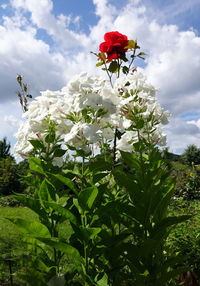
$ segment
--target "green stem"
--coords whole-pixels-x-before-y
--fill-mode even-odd
[[[141,171],[142,183],[143,181],[145,185],[145,171],[144,171],[145,169],[143,157],[143,153],[141,149],[142,144],[139,130],[137,130],[139,144],[140,144],[139,154],[140,162]],[[147,237],[146,221],[146,220],[145,218],[144,231],[145,240]]]
[[[134,49],[131,62],[130,63],[128,67],[129,71],[131,67],[135,58],[135,55],[136,49]]]
[[[89,263],[88,250],[88,246],[85,241],[83,243],[84,251],[85,265],[85,269],[87,275],[88,273]],[[87,218],[85,214],[85,213],[81,216],[81,220],[83,228],[86,228],[87,224]]]
[[[84,167],[85,161],[85,157],[82,157],[82,176],[84,173]]]
[[[115,167],[116,161],[116,150],[117,136],[117,128],[115,128],[114,140],[113,151],[113,169]]]
[[[108,75],[111,86],[113,88],[112,78],[108,71],[108,69],[106,63],[104,62],[105,69],[107,74]]]
[[[120,236],[121,229],[121,225],[119,221],[118,225],[118,229],[119,233],[118,233]]]
[[[55,237],[55,224],[54,220],[52,216],[53,213],[51,213],[51,237]],[[57,261],[58,263],[57,258],[57,252],[55,248],[53,248],[54,261],[56,268],[56,273],[59,269],[59,268],[57,264],[58,264]]]
[[[118,58],[117,61],[118,65],[117,78],[119,78],[120,74],[121,63],[120,62]]]

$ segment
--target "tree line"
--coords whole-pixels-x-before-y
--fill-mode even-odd
[[[5,136],[0,142],[0,196],[6,196],[15,193],[23,192],[25,188],[25,186],[23,182],[22,184],[21,177],[27,173],[28,162],[25,160],[18,163],[16,161],[10,152],[11,145],[10,144],[7,140]]]

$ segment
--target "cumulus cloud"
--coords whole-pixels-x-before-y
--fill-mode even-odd
[[[155,0],[143,0],[143,2],[147,8],[148,10],[148,15],[153,19],[157,19],[161,24],[172,23],[178,23],[182,25],[184,21],[184,18],[186,14],[190,17],[194,16],[196,11],[200,8],[200,4],[199,0],[181,1],[183,0],[163,1],[159,2]]]
[[[11,144],[12,149],[15,142],[14,135],[16,132],[18,128],[21,121],[21,114],[22,112],[20,107],[17,101],[12,101],[14,102],[9,102],[2,104],[0,104],[0,116],[1,120],[0,137],[0,141],[3,137],[7,137]]]
[[[49,45],[40,40],[36,39],[36,30],[33,28],[28,26],[26,30],[18,28],[14,25],[4,23],[4,26],[0,26],[0,59],[1,63],[0,70],[1,92],[0,96],[1,102],[14,99],[14,94],[18,89],[15,78],[18,73],[26,76],[27,81],[30,83],[34,92],[38,93],[38,91],[43,89],[59,87],[64,81],[62,72],[65,65],[65,58],[60,54],[50,52]]]
[[[196,36],[194,32],[188,31],[181,32],[177,30],[177,28],[166,29],[159,27],[154,27],[152,32],[157,29],[159,29],[158,37],[165,46],[161,46],[157,51],[151,51],[151,55],[148,60],[148,64],[146,68],[147,74],[152,82],[153,83],[160,88],[160,97],[162,102],[174,113],[178,114],[185,112],[189,109],[194,111],[198,108],[196,103],[200,98],[200,83],[198,73],[199,75],[200,61],[200,55],[198,51],[200,50],[200,38]]]
[[[193,144],[200,146],[200,130],[198,126],[194,124],[188,124],[189,122],[182,121],[179,117],[175,117],[171,119],[170,123],[166,129],[167,139],[168,146],[170,146],[170,150],[175,153],[182,153],[183,149],[185,149],[188,145]]]
[[[14,12],[12,16],[5,16],[0,27],[0,55],[1,65],[0,70],[1,96],[1,102],[6,104],[14,98],[14,94],[18,88],[14,79],[17,73],[25,75],[26,81],[30,84],[33,95],[38,94],[39,90],[50,89],[60,89],[73,74],[85,71],[92,73],[100,73],[100,69],[95,69],[95,57],[89,54],[90,50],[97,51],[99,43],[103,40],[104,33],[108,31],[118,31],[127,35],[131,39],[137,39],[139,44],[148,55],[144,68],[145,72],[152,83],[159,88],[159,101],[172,112],[172,122],[167,129],[168,143],[174,150],[186,147],[189,142],[200,144],[198,127],[182,120],[182,116],[187,112],[193,112],[198,110],[198,104],[200,97],[200,83],[199,79],[200,57],[200,38],[193,30],[181,31],[177,25],[164,24],[159,20],[164,12],[158,10],[155,17],[150,9],[156,5],[154,1],[125,0],[119,10],[115,5],[115,1],[109,0],[93,0],[96,15],[98,20],[96,25],[91,26],[88,35],[81,32],[75,32],[72,28],[71,23],[79,23],[80,14],[73,19],[70,15],[54,15],[53,0],[10,0]],[[194,0],[173,13],[180,14],[196,6],[198,1]],[[174,0],[172,4],[164,7],[165,17],[180,1]],[[40,39],[38,32],[42,30],[47,34],[51,41],[47,38]],[[0,135],[7,131],[2,129]]]
[[[31,13],[31,21],[37,28],[44,29],[49,35],[53,37],[54,41],[60,43],[62,47],[73,48],[75,47],[80,48],[80,42],[83,42],[84,38],[86,41],[87,37],[85,35],[77,34],[68,28],[71,22],[76,23],[79,21],[79,17],[75,17],[74,19],[69,15],[65,15],[61,14],[56,17],[52,14],[53,7],[53,2],[50,0],[12,0],[12,4],[14,8],[23,11]]]

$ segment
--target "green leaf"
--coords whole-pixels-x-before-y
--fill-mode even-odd
[[[87,243],[87,245],[89,241],[95,239],[97,235],[101,232],[102,229],[98,227],[97,228],[89,227],[83,227],[79,226],[81,227],[74,225],[72,225],[72,227],[76,236],[76,238],[78,238],[81,242],[82,244],[83,242],[83,241]]]
[[[126,164],[132,169],[140,169],[140,162],[138,156],[135,154],[131,154],[130,152],[126,152],[120,151],[123,161],[124,159],[125,164]]]
[[[76,207],[80,214],[84,213],[82,212],[82,208],[80,206],[77,198],[73,198],[73,203],[75,207]]]
[[[94,175],[93,176],[93,182],[96,183],[98,182],[109,174],[108,172],[103,172],[105,173],[98,173]]]
[[[58,203],[49,202],[48,205],[59,214],[65,218],[70,220],[72,223],[77,224],[77,220],[75,216],[67,209],[57,204]]]
[[[98,62],[96,65],[96,67],[102,66],[104,63],[105,62]]]
[[[76,186],[72,180],[68,178],[63,176],[64,175],[58,174],[53,174],[52,176],[54,177],[68,187],[73,191],[74,191],[74,192],[76,195],[78,191],[76,187]]]
[[[36,140],[29,140],[29,141],[32,145],[32,146],[38,150],[44,150],[44,146],[40,140],[38,139],[34,139]]]
[[[170,271],[162,273],[161,278],[156,281],[155,286],[158,286],[163,285],[167,282],[173,278],[175,278],[180,274],[185,272],[189,270],[189,267],[181,267],[179,268],[170,270]]]
[[[129,70],[130,69],[126,66],[123,66],[122,70],[124,74],[128,74]]]
[[[50,286],[64,286],[66,285],[66,281],[64,275],[62,276],[55,276],[50,279],[47,285]]]
[[[39,190],[39,192],[38,193],[41,204],[45,207],[45,203],[48,202],[49,202],[56,199],[56,194],[54,186],[46,179],[44,179],[41,184]]]
[[[116,62],[118,61],[112,61],[109,66],[108,69],[111,73],[116,73],[118,71],[119,67],[118,63]]]
[[[134,196],[134,186],[135,184],[132,178],[130,177],[132,176],[127,176],[127,173],[124,172],[119,169],[121,168],[116,168],[113,170],[113,174],[115,178],[115,179],[119,186],[123,187],[127,188],[125,189],[131,194],[132,192]]]
[[[173,192],[174,185],[172,184],[170,184],[166,191],[163,195],[160,200],[154,208],[153,216],[155,221],[159,221],[165,216],[167,208],[170,202]]]
[[[85,263],[84,262],[77,249],[72,246],[68,244],[64,243],[52,238],[50,239],[41,237],[37,237],[38,240],[46,244],[47,245],[52,247],[58,250],[67,255],[69,259],[73,260],[76,264],[77,267],[80,272],[81,269],[81,264]]]
[[[55,133],[50,133],[52,134],[47,134],[47,136],[45,138],[45,142],[48,143],[54,143],[55,139]]]
[[[100,286],[108,286],[109,285],[108,282],[108,275],[107,277],[106,273],[99,273],[95,279],[97,281],[97,285]]]
[[[30,157],[29,160],[29,166],[31,170],[41,174],[45,175],[45,171],[44,171],[42,163],[43,163],[40,158],[34,157]]]
[[[128,43],[128,45],[124,48],[129,49],[135,49],[135,48],[137,44],[138,43],[133,40],[129,40]]]
[[[84,211],[91,209],[93,205],[98,194],[98,190],[96,186],[92,186],[94,187],[90,187],[83,190],[79,193],[78,200],[79,204]]]
[[[154,238],[159,237],[160,233],[161,235],[162,233],[167,231],[167,228],[179,223],[184,222],[184,221],[189,219],[190,217],[191,219],[191,215],[183,215],[179,216],[175,216],[167,217],[161,220],[159,224],[155,227],[153,234],[153,236]]]
[[[89,227],[91,228],[82,228],[82,232],[85,239],[86,238],[88,241],[91,240],[95,239],[97,235],[101,232],[101,228],[93,228]]]
[[[54,157],[62,157],[66,152],[67,151],[62,149],[58,148],[54,151]]]
[[[51,236],[47,227],[43,224],[37,221],[32,221],[34,222],[23,220],[25,219],[15,218],[6,218],[10,221],[16,225],[17,225],[20,230],[30,236],[35,238],[38,236],[45,238],[49,238]]]
[[[141,52],[136,56],[146,56],[147,54],[143,52]]]
[[[90,161],[89,165],[89,169],[94,172],[95,171],[108,171],[112,169],[112,163],[108,161],[104,160],[106,159],[100,155],[96,155],[94,159]]]
[[[42,209],[40,204],[39,199],[26,196],[27,195],[20,194],[16,194],[14,197],[21,203],[25,206],[29,208],[39,215],[42,216],[46,215],[45,214],[45,211]]]

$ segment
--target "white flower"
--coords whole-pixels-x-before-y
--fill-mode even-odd
[[[78,122],[79,123],[75,123],[71,129],[69,133],[64,136],[64,142],[68,144],[72,143],[73,140],[78,139],[80,135],[80,131],[82,131],[83,125],[82,123]]]
[[[52,161],[52,165],[54,166],[61,167],[63,166],[64,162],[62,157],[54,157]]]
[[[83,127],[83,134],[89,143],[98,143],[96,142],[100,141],[101,137],[100,135],[101,131],[99,128],[99,126],[95,124],[91,125],[92,124],[85,124]]]
[[[121,137],[121,139],[117,141],[117,143],[116,148],[122,151],[128,152],[132,152],[133,151],[133,147],[132,146],[134,142],[135,144],[138,140],[137,132],[133,131],[126,131],[126,133],[124,133]]]
[[[125,118],[123,121],[123,128],[126,129],[127,129],[131,126],[132,122],[131,120]]]
[[[107,127],[109,128],[104,128],[102,131],[102,137],[107,140],[113,140],[114,139],[115,129],[113,128]]]
[[[58,144],[65,144],[69,146],[89,152],[92,147],[97,149],[105,139],[109,144],[113,144],[115,130],[116,128],[123,134],[120,140],[117,140],[117,148],[124,151],[131,152],[133,143],[138,141],[137,131],[131,131],[138,118],[143,122],[139,131],[142,137],[152,140],[153,143],[163,145],[166,138],[159,126],[168,123],[169,112],[165,111],[156,100],[155,94],[156,90],[152,85],[148,83],[145,76],[140,72],[133,72],[125,76],[121,76],[114,84],[114,88],[112,88],[108,81],[96,76],[90,76],[85,73],[75,76],[68,84],[59,91],[44,91],[30,103],[28,111],[24,115],[25,120],[20,127],[16,135],[17,141],[15,148],[15,154],[19,156],[28,157],[33,148],[29,140],[39,138],[45,144],[45,138],[49,131],[49,124],[54,125],[56,137],[59,141]],[[61,164],[61,159],[55,158],[54,164]],[[95,150],[96,154],[99,151]]]

